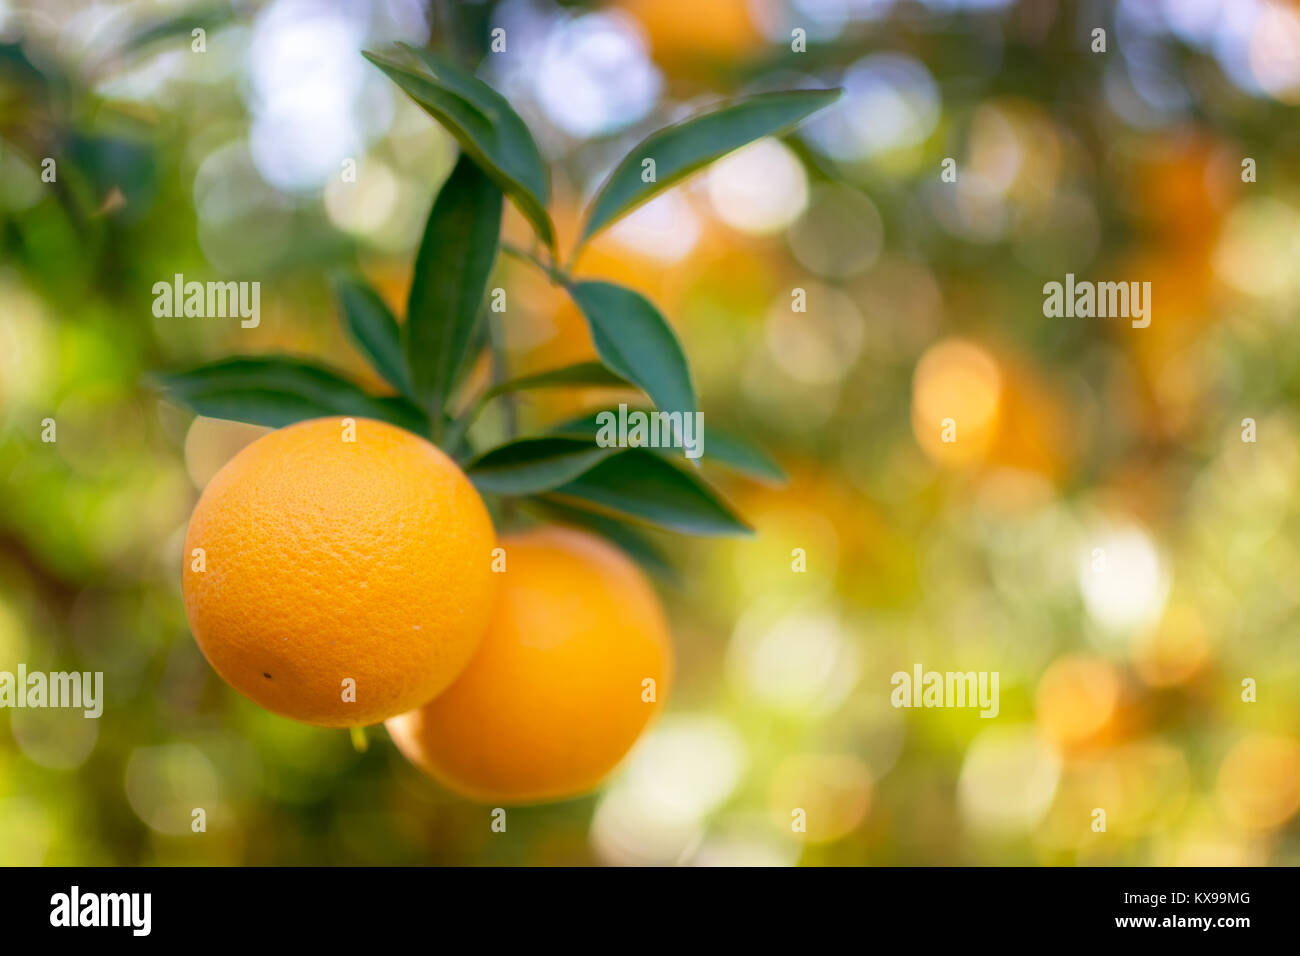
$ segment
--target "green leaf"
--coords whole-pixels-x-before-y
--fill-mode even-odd
[[[533,494],[558,487],[578,477],[616,450],[598,446],[590,439],[542,437],[521,439],[487,451],[469,464],[465,470],[479,491],[515,495]]]
[[[335,282],[335,288],[345,320],[346,327],[362,352],[378,372],[403,395],[411,398],[413,394],[410,372],[402,346],[402,334],[396,319],[378,294],[361,279],[353,277],[338,277]]]
[[[498,246],[502,204],[501,192],[468,156],[462,155],[437,197],[431,211],[417,257],[409,297],[407,323],[407,355],[416,395],[435,414],[440,413],[468,352]]]
[[[484,320],[476,322],[471,334],[466,353],[459,370],[457,377],[448,393],[449,397],[454,396],[464,388],[473,372],[475,365],[491,343],[491,324],[490,317],[484,312]]]
[[[573,480],[554,489],[551,495],[562,503],[618,515],[679,532],[698,535],[725,535],[748,534],[753,532],[718,495],[694,475],[675,467],[662,457],[644,449],[627,449],[600,462]]]
[[[581,386],[634,387],[626,380],[598,362],[582,362],[512,379],[493,386],[483,394],[485,400],[504,394],[524,390],[554,387]]]
[[[227,4],[221,2],[196,6],[178,15],[144,21],[121,47],[121,53],[134,53],[149,45],[161,40],[173,40],[183,36],[183,47],[188,53],[192,40],[192,31],[198,27],[210,32],[235,20],[235,11]]]
[[[775,484],[783,484],[788,480],[785,472],[770,456],[734,432],[710,424],[706,416],[701,441],[703,463],[724,466],[740,474]],[[601,428],[598,416],[607,412],[602,410],[564,422],[551,428],[549,434],[563,437],[584,438],[594,441]],[[649,449],[671,460],[682,458],[685,450],[675,447],[658,447]],[[653,409],[630,407],[627,413],[641,412],[647,415],[657,414]],[[610,409],[608,414],[618,414]]]
[[[542,517],[558,523],[573,525],[590,531],[608,540],[629,555],[648,572],[675,586],[680,586],[681,578],[677,570],[654,543],[647,538],[640,530],[620,520],[593,512],[567,506],[540,496],[527,499],[530,507],[539,511]]]
[[[193,410],[196,414],[211,418],[224,419],[277,428],[297,422],[328,416],[327,410],[317,403],[288,391],[261,388],[235,389],[195,389],[183,398],[175,395],[170,396]]]
[[[696,398],[684,352],[673,330],[651,302],[636,292],[611,283],[596,281],[584,281],[569,286],[570,293],[584,315],[600,358],[610,370],[644,390],[659,409],[670,412],[695,413]]]
[[[403,396],[383,396],[379,397],[370,397],[377,414],[374,417],[407,429],[427,438],[432,438],[430,417],[418,406]]]
[[[834,101],[841,94],[838,89],[824,90],[798,90],[760,94],[733,102],[653,133],[630,151],[607,178],[589,205],[585,224],[579,240],[579,247],[598,231],[702,167],[752,141],[788,130],[813,113]],[[643,161],[652,158],[655,164],[655,182],[643,182]]]
[[[548,247],[555,248],[554,229],[546,209],[549,194],[546,169],[536,144],[523,121],[500,94],[467,71],[452,62],[429,51],[399,44],[401,49],[421,62],[408,65],[380,53],[368,52],[362,54],[385,73],[451,133],[470,156],[517,205]]]
[[[160,374],[157,378],[168,397],[204,416],[243,421],[271,427],[280,427],[310,418],[338,416],[368,417],[386,421],[425,436],[430,426],[422,411],[403,399],[374,397],[331,370],[287,356],[229,358],[182,372]]]
[[[735,433],[716,428],[706,421],[703,429],[702,458],[705,463],[714,463],[725,466],[741,474],[775,484],[783,484],[788,480],[784,470],[766,453]]]

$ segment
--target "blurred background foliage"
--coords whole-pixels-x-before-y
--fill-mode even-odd
[[[61,710],[0,711],[0,864],[473,863],[1300,864],[1300,431],[1300,124],[1300,5],[1290,0],[632,0],[598,3],[278,0],[238,3],[0,1],[0,669],[104,671],[107,703],[98,722]],[[179,593],[182,530],[202,485],[258,429],[191,416],[158,400],[146,374],[232,353],[293,352],[326,360],[382,388],[343,337],[326,279],[336,267],[359,267],[400,307],[424,216],[456,154],[451,139],[359,55],[391,39],[452,46],[525,115],[551,163],[561,245],[571,245],[581,204],[616,160],[646,132],[727,94],[840,84],[844,98],[787,140],[762,140],[659,198],[591,245],[576,272],[622,281],[650,296],[678,328],[697,375],[703,409],[769,448],[791,475],[787,487],[727,487],[759,535],[741,542],[664,539],[681,579],[663,592],[675,624],[680,667],[672,706],[605,791],[584,800],[510,811],[507,834],[492,834],[488,810],[451,797],[400,760],[382,732],[359,754],[344,733],[301,726],[260,711],[218,680],[190,638]],[[538,272],[502,257],[509,364],[519,374],[595,357],[580,315]],[[152,316],[152,285],[174,276],[261,281],[262,324]],[[1081,278],[1152,282],[1152,322],[1044,318],[1042,285],[1070,272]],[[925,669],[1000,672],[1001,711],[893,709],[889,676]],[[519,409],[528,428],[587,410],[602,394],[538,393]],[[528,228],[512,208],[506,237],[527,244]],[[937,440],[946,417],[960,423],[957,444]],[[191,808],[207,809],[207,833],[190,832]],[[492,28],[505,28],[506,51],[487,52]],[[807,833],[791,832],[793,807],[807,810]],[[57,443],[40,442],[44,418],[57,420]],[[792,289],[806,290],[808,312],[791,312]],[[1258,681],[1258,702],[1241,701],[1243,679]],[[956,159],[957,182],[940,181],[943,159]],[[1107,810],[1107,833],[1090,829],[1095,807]],[[1094,28],[1106,29],[1106,53],[1091,52]],[[793,29],[806,30],[807,52],[791,51]],[[1242,441],[1242,419],[1255,419],[1258,441]]]

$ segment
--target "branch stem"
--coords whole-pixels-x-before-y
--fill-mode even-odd
[[[568,282],[568,275],[565,271],[558,268],[551,262],[544,261],[541,257],[534,253],[508,242],[502,241],[500,247],[502,252],[514,258],[531,263],[547,275],[554,284],[563,285]]]

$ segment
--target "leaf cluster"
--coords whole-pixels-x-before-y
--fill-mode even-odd
[[[748,533],[747,525],[676,448],[606,447],[595,440],[599,427],[595,414],[479,452],[468,439],[469,426],[488,404],[526,390],[613,385],[642,391],[649,405],[637,410],[695,414],[699,405],[686,356],[672,327],[649,299],[619,284],[574,278],[561,263],[548,203],[548,170],[527,125],[500,94],[457,63],[430,51],[399,45],[395,50],[364,55],[457,139],[462,154],[433,203],[418,251],[403,323],[363,279],[351,274],[335,279],[336,296],[346,329],[362,354],[393,389],[392,395],[373,395],[330,367],[288,356],[239,357],[158,376],[165,393],[199,414],[277,427],[320,416],[364,416],[389,422],[427,437],[458,460],[482,492],[522,503],[550,518],[583,525],[611,539],[650,566],[665,566],[637,525],[701,535]],[[596,233],[706,165],[757,138],[784,133],[838,96],[838,90],[797,90],[756,95],[728,103],[653,133],[630,151],[616,166],[590,201],[569,263]],[[512,379],[502,377],[468,401],[454,402],[469,370],[489,343],[485,302],[494,263],[502,250],[528,260],[566,290],[587,322],[599,359]],[[709,426],[703,460],[764,480],[781,481],[781,471],[767,456],[738,437]],[[514,204],[536,232],[538,255],[504,246],[499,232],[505,200]],[[655,175],[643,175],[650,159]]]

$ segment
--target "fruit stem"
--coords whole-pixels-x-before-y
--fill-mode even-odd
[[[355,726],[350,728],[350,734],[352,743],[357,753],[365,753],[368,749],[368,741],[365,727],[357,727]]]

